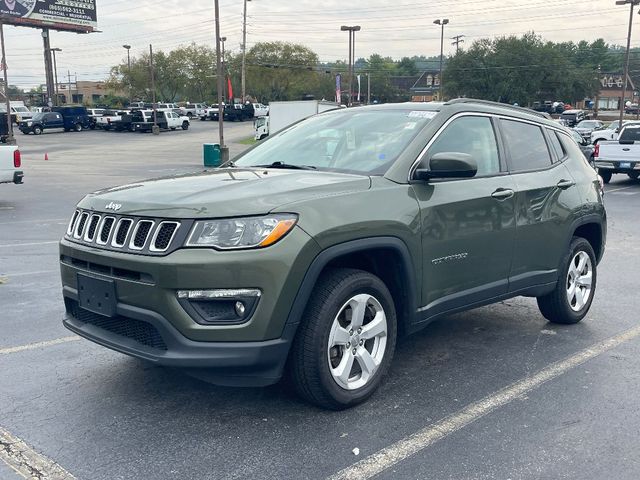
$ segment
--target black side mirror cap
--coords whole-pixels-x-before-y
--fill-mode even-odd
[[[442,152],[433,155],[429,161],[429,168],[417,168],[413,176],[417,180],[427,181],[434,178],[469,178],[474,177],[477,173],[477,163],[469,154],[458,152]]]

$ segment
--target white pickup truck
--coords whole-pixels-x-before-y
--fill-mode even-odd
[[[609,183],[614,173],[623,173],[628,175],[632,179],[637,180],[640,176],[640,124],[627,124],[622,127],[617,141],[608,141],[604,140],[595,145],[594,152],[594,162],[599,174],[603,179],[605,183]]]
[[[24,175],[22,170],[20,170],[21,166],[21,157],[20,152],[16,146],[0,146],[0,184],[7,183],[22,184]]]
[[[112,127],[112,123],[120,122],[122,120],[122,116],[130,113],[130,111],[120,111],[106,110],[102,116],[96,118],[96,127],[109,131]]]

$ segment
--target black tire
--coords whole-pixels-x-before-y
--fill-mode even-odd
[[[82,130],[83,129],[81,124],[78,123],[74,125],[74,131],[77,132],[81,132]]]
[[[170,130],[175,131],[177,127],[171,127]]]
[[[551,293],[537,298],[537,302],[540,310],[543,316],[552,323],[565,324],[572,324],[577,323],[583,319],[588,312],[593,300],[595,294],[597,283],[597,267],[595,254],[591,245],[587,240],[581,237],[573,237],[569,250],[562,260],[558,271],[559,273],[557,285]],[[567,285],[570,281],[569,272],[572,262],[581,251],[587,254],[591,263],[591,288],[588,299],[582,307],[578,310],[574,310],[568,298]]]
[[[395,348],[397,325],[394,303],[388,288],[379,278],[368,272],[354,269],[338,268],[330,269],[323,273],[315,287],[313,295],[308,304],[291,351],[289,369],[289,373],[294,387],[301,396],[313,404],[326,409],[339,410],[357,405],[370,397],[379,386],[391,363]],[[386,343],[378,368],[363,386],[349,390],[339,385],[331,373],[329,361],[329,337],[336,316],[345,309],[345,305],[354,295],[367,294],[374,298],[383,309],[386,317]],[[350,354],[345,349],[350,348],[347,343],[342,349],[342,356]],[[357,370],[361,364],[357,356],[354,356],[353,365],[358,364]],[[368,348],[366,342],[362,348]],[[362,372],[356,372],[356,377]],[[367,312],[371,312],[367,306]]]
[[[190,120],[193,116],[194,115],[190,112],[189,113],[188,111],[187,116]]]
[[[612,172],[600,169],[599,171],[598,169],[598,173],[602,178],[604,183],[607,184],[609,183],[612,177]]]
[[[189,122],[186,122],[186,121],[182,123],[182,129],[184,130],[188,130],[189,128]]]
[[[640,179],[640,172],[632,172],[627,174],[630,179],[634,180],[638,180],[639,177]]]
[[[32,130],[35,136],[36,135],[40,135],[42,132],[42,128],[38,126],[34,126]]]
[[[106,125],[103,128],[104,131],[108,131],[112,128],[110,126]]]

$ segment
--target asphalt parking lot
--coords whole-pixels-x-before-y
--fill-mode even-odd
[[[63,328],[57,245],[78,200],[88,191],[148,178],[202,169],[202,143],[217,140],[217,123],[196,121],[189,131],[164,132],[159,136],[114,132],[48,133],[39,137],[18,135],[25,169],[25,185],[0,185],[0,460],[0,479],[13,479],[50,472],[35,478],[86,479],[316,479],[333,478],[438,479],[603,479],[636,479],[640,477],[640,407],[640,330],[638,326],[640,250],[639,235],[640,184],[618,174],[607,187],[608,247],[599,269],[598,287],[592,308],[585,321],[573,326],[551,325],[541,316],[533,299],[520,298],[439,320],[417,334],[400,342],[388,379],[370,401],[345,412],[323,412],[303,402],[281,385],[260,389],[221,388],[207,384],[173,370],[152,366],[79,339]],[[251,135],[251,124],[229,124],[226,133],[232,156],[246,147],[237,142]]]

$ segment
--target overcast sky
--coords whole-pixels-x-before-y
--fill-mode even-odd
[[[395,2],[387,0],[251,0],[248,4],[248,48],[257,42],[282,40],[301,43],[314,50],[322,61],[346,60],[348,35],[338,30],[341,24],[361,25],[362,31],[356,35],[356,57],[366,57],[373,53],[399,58],[406,56],[439,54],[440,29],[432,23],[435,18],[448,18],[450,23],[445,30],[445,54],[455,50],[449,38],[455,35],[465,35],[466,45],[479,38],[522,33],[533,30],[549,40],[561,41],[603,38],[610,43],[625,44],[629,7],[615,6],[615,0],[399,0]],[[80,80],[100,80],[107,77],[110,67],[127,57],[122,44],[132,44],[132,55],[148,49],[151,42],[155,49],[168,50],[189,42],[214,44],[214,23],[213,0],[97,0],[99,33],[87,35],[52,31],[52,47],[63,48],[58,55],[58,81],[67,81],[67,71]],[[5,27],[10,84],[30,87],[44,83],[42,40],[39,30],[21,27]],[[240,50],[242,27],[242,0],[220,0],[221,35],[227,37],[227,50]],[[640,39],[640,19],[636,14],[637,27],[632,38],[632,46]]]

